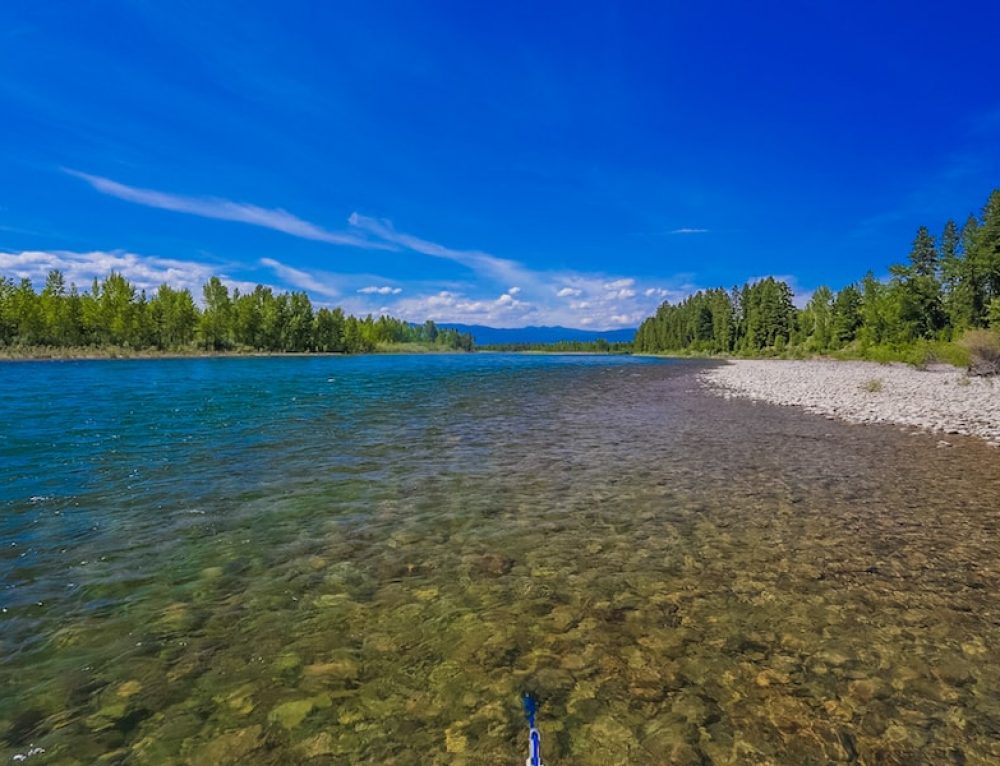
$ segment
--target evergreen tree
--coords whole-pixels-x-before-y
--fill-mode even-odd
[[[979,223],[974,215],[969,215],[961,233],[961,247],[962,257],[957,278],[956,292],[959,296],[959,309],[962,325],[975,327],[983,325],[985,312],[988,301],[984,265],[980,263],[979,249],[980,229]]]
[[[913,243],[910,255],[910,259],[913,275],[925,277],[936,277],[938,272],[938,255],[933,237],[925,226],[920,226]]]
[[[801,329],[804,335],[804,339],[812,351],[824,351],[830,348],[832,336],[833,302],[834,297],[832,292],[827,286],[821,286],[815,290],[800,317]]]
[[[889,269],[894,278],[892,295],[895,300],[896,330],[896,341],[905,343],[918,338],[932,338],[945,326],[946,321],[938,273],[938,257],[933,238],[925,227],[921,226],[914,240],[909,258],[910,266],[894,265]]]
[[[968,258],[964,257],[963,237],[954,221],[950,220],[946,223],[941,240],[941,270],[944,307],[950,326],[959,330],[972,326],[975,312],[972,306],[971,277]]]
[[[839,348],[853,341],[856,337],[863,320],[862,312],[863,300],[861,291],[854,285],[848,285],[838,293],[833,305],[832,318],[832,344],[833,348]]]
[[[977,233],[975,248],[977,262],[982,273],[985,289],[985,297],[984,304],[988,305],[994,299],[1000,297],[1000,188],[991,193],[984,208],[981,227]]]
[[[862,322],[859,337],[864,345],[878,345],[888,340],[889,330],[888,289],[884,284],[877,280],[872,272],[868,272],[862,281],[862,299],[861,310]]]

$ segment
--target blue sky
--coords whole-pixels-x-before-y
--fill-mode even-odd
[[[938,232],[948,217],[964,220],[1000,182],[1000,86],[996,77],[1000,2],[554,3],[274,3],[40,2],[13,0],[0,7],[0,273],[37,278],[56,265],[82,285],[115,267],[148,289],[163,281],[196,287],[212,272],[239,286],[260,282],[284,289],[306,289],[315,301],[363,312],[507,326],[554,324],[602,329],[634,325],[663,300],[768,274],[788,277],[802,296],[824,282],[835,288],[903,258],[918,224]]]

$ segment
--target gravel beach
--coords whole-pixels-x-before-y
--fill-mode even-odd
[[[758,360],[735,360],[703,373],[702,381],[720,396],[745,398],[783,405],[799,406],[810,412],[857,423],[896,423],[933,431],[982,437],[995,446],[1000,446],[1000,380],[968,377],[964,372],[953,368],[920,370],[904,365],[883,365],[869,362]]]

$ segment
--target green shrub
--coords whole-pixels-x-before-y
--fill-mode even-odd
[[[976,375],[1000,375],[1000,333],[987,330],[978,329],[966,331],[959,344],[968,352],[970,360],[968,366],[970,373]]]
[[[862,384],[862,390],[872,393],[877,393],[883,391],[883,384],[881,380],[876,378],[873,378]]]

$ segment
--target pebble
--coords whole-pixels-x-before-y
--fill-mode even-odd
[[[855,423],[889,423],[948,434],[979,436],[993,447],[1000,447],[1000,389],[992,379],[970,377],[957,368],[921,370],[905,365],[882,365],[870,362],[810,360],[735,360],[702,373],[702,382],[721,396],[742,398],[782,405],[799,406],[811,413]],[[954,445],[941,439],[936,446],[944,448]]]

